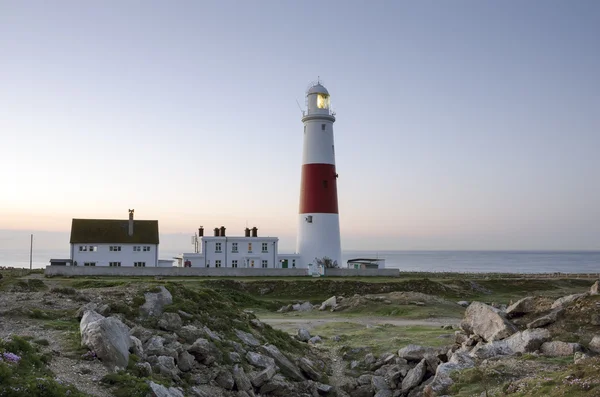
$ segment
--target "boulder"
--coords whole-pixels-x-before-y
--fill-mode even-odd
[[[534,320],[527,324],[527,328],[540,328],[546,326],[555,322],[558,318],[565,310],[562,308],[558,308],[553,310],[548,314],[539,318]]]
[[[159,356],[157,359],[157,366],[159,370],[160,374],[169,377],[176,379],[177,375],[177,367],[174,358],[170,356]]]
[[[295,311],[312,311],[313,309],[313,305],[309,302],[305,302],[301,304],[295,304],[292,306],[292,310]]]
[[[337,297],[333,296],[323,302],[320,307],[319,310],[322,311],[326,310],[330,308],[335,308],[333,307],[337,306],[336,298]]]
[[[297,332],[296,339],[303,342],[308,342],[311,337],[311,336],[308,330],[304,328],[300,328]]]
[[[152,375],[152,368],[149,362],[139,362],[135,364],[135,367],[139,376],[144,377],[148,377]]]
[[[207,327],[205,325],[202,330],[206,335],[209,338],[214,341],[222,341],[222,339],[220,335],[217,332],[213,331]]]
[[[567,306],[571,303],[576,301],[587,296],[589,294],[587,293],[582,293],[578,294],[574,294],[559,298],[559,299],[555,300],[551,307],[553,309],[562,307]]]
[[[145,299],[145,303],[140,307],[140,312],[143,316],[147,317],[154,316],[160,316],[162,313],[164,305],[169,305],[173,303],[173,299],[171,293],[163,286],[159,286],[160,291],[156,293],[148,292],[144,294]]]
[[[255,352],[249,351],[246,355],[247,360],[252,366],[260,368],[264,368],[275,367],[275,360],[272,358]]]
[[[224,395],[222,389],[216,386],[204,385],[200,385],[190,388],[191,395],[197,397],[223,397]]]
[[[255,328],[260,329],[258,330],[264,329],[264,323],[257,319],[252,319],[251,321],[250,319],[250,324]]]
[[[136,326],[131,329],[130,334],[135,337],[139,339],[142,343],[143,344],[145,344],[153,335],[152,331],[141,326]]]
[[[277,312],[284,313],[289,312],[293,310],[293,305],[291,304],[287,304],[289,305],[283,306],[277,310]]]
[[[218,350],[214,344],[203,338],[198,338],[194,343],[187,351],[194,356],[197,361],[205,365],[210,365],[216,361],[220,361],[222,353]]]
[[[595,353],[600,353],[600,337],[599,335],[595,335],[592,339],[588,346],[590,350],[594,352]]]
[[[181,318],[178,314],[174,313],[163,313],[158,323],[158,328],[163,330],[170,331],[177,331],[182,327],[183,323]]]
[[[487,341],[501,340],[515,333],[517,329],[511,322],[506,319],[500,310],[480,302],[474,302],[466,309],[464,318],[461,323],[461,328],[468,334],[475,334],[480,336]]]
[[[437,348],[420,346],[419,345],[410,344],[398,350],[398,356],[403,359],[411,361],[419,362],[428,354],[438,355],[444,353],[448,348]]]
[[[431,383],[425,387],[424,391],[430,395],[434,393],[440,394],[444,392],[447,388],[453,384],[453,381],[451,377],[451,373],[465,369],[475,367],[475,361],[465,353],[454,353],[447,363],[443,363],[438,366],[434,377]]]
[[[321,395],[327,395],[333,390],[333,386],[330,385],[317,382],[316,385],[315,383],[317,393]]]
[[[534,297],[529,296],[521,299],[508,307],[506,310],[506,314],[508,318],[515,317],[536,311],[536,303]]]
[[[139,357],[143,357],[144,356],[144,352],[142,343],[139,339],[134,336],[130,335],[131,345],[130,349],[130,353],[132,353]]]
[[[362,385],[351,391],[350,394],[351,397],[372,397],[374,396],[374,392],[371,385]]]
[[[518,353],[532,352],[538,350],[544,342],[550,340],[550,333],[547,329],[539,328],[534,329],[528,329],[514,334],[503,340],[485,343],[481,342],[477,344],[469,354],[471,357],[475,357],[481,359],[485,359],[501,355],[512,355]]]
[[[598,295],[599,291],[600,281],[596,281],[592,286],[590,289],[590,295]]]
[[[303,357],[298,360],[298,366],[303,373],[310,379],[314,381],[319,381],[322,377],[320,373],[316,370],[312,361],[304,357]]]
[[[268,381],[275,375],[276,371],[275,367],[271,366],[260,372],[254,376],[251,380],[252,385],[257,388],[261,387],[264,383]]]
[[[236,388],[240,391],[252,390],[252,385],[244,370],[241,366],[236,364],[233,368],[232,373]]]
[[[145,348],[145,353],[148,355],[154,355],[159,356],[165,354],[165,350],[164,343],[165,339],[160,336],[152,336],[147,342]]]
[[[177,335],[182,338],[185,342],[189,343],[193,343],[199,338],[203,337],[205,334],[203,331],[192,325],[187,325],[182,327],[176,331]]]
[[[89,302],[79,308],[76,314],[77,319],[80,320],[87,311],[96,311],[98,306],[97,304],[93,302]]]
[[[233,377],[231,373],[227,370],[224,369],[220,371],[215,379],[215,381],[220,387],[225,389],[228,390],[232,390],[234,386],[235,382]]]
[[[318,344],[322,343],[322,341],[321,337],[317,335],[310,338],[308,342],[310,343],[308,344]]]
[[[288,396],[292,395],[293,387],[285,378],[273,377],[272,379],[263,384],[260,388],[260,392],[262,395],[275,396]]]
[[[591,356],[585,353],[581,352],[575,352],[574,355],[573,360],[574,358],[574,364],[577,364],[591,357]]]
[[[95,352],[97,357],[108,367],[113,370],[117,367],[123,369],[127,367],[129,358],[129,348],[133,345],[130,336],[130,329],[117,318],[113,317],[105,318],[93,311],[88,311],[83,316],[80,324],[81,340],[81,344],[86,347]]]
[[[150,395],[152,397],[184,397],[183,393],[180,389],[172,387],[168,388],[162,385],[149,381],[148,384],[151,390]]]
[[[558,341],[551,341],[549,342],[545,342],[541,345],[540,350],[544,355],[553,357],[564,356],[568,356],[572,355],[576,352],[582,351],[582,346],[577,343],[570,343]]]
[[[275,363],[279,368],[282,374],[288,378],[295,381],[304,381],[305,379],[301,372],[299,368],[289,360],[286,356],[282,354],[276,346],[268,344],[270,345],[259,346],[260,351],[264,354],[269,356],[274,359]]]
[[[413,388],[417,386],[421,383],[426,372],[426,362],[424,358],[414,368],[409,371],[404,379],[403,379],[401,387],[403,393],[407,393]]]
[[[378,392],[382,390],[390,390],[390,387],[383,376],[372,376],[371,379],[371,385],[376,392]]]
[[[178,368],[183,372],[186,372],[191,371],[194,365],[195,359],[193,355],[186,351],[182,351],[178,356],[177,363]]]
[[[253,347],[257,347],[261,344],[260,343],[252,334],[236,329],[235,332],[236,335],[245,345]]]

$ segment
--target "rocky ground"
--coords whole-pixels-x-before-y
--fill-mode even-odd
[[[335,295],[317,304],[301,301],[280,306],[280,313],[249,310],[248,302],[263,304],[250,296],[231,292],[248,286],[214,290],[214,286],[185,284],[163,280],[130,283],[95,280],[54,280],[35,275],[22,279],[0,282],[0,339],[8,340],[15,335],[27,337],[40,352],[49,356],[48,366],[58,383],[74,385],[85,396],[349,396],[353,397],[442,396],[550,395],[587,396],[600,395],[599,357],[600,347],[600,299],[597,282],[588,292],[565,296],[558,299],[535,295],[504,304],[450,300],[447,295],[457,296],[455,288],[417,283],[428,291],[446,291],[446,295],[433,295],[418,291],[383,291],[390,287],[360,287],[377,293]],[[340,327],[338,332],[324,332],[324,326],[341,322],[371,330],[380,329],[392,340],[390,351],[380,351],[355,339],[355,335]],[[427,326],[396,343],[394,337],[410,325]],[[474,282],[469,288],[485,295],[489,287]],[[426,317],[432,314],[449,313],[449,317]],[[319,314],[318,318],[307,317],[310,313]],[[331,289],[347,288],[331,284]],[[269,295],[267,289],[257,295]],[[424,335],[438,328],[431,336]]]

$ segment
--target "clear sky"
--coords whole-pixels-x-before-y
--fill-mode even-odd
[[[181,233],[182,247],[200,224],[209,229],[225,224],[230,235],[239,235],[245,226],[258,226],[260,235],[279,235],[283,250],[295,247],[302,140],[301,106],[308,83],[320,76],[329,90],[337,117],[335,129],[342,249],[600,249],[600,2],[595,0],[565,1],[299,1],[54,1],[0,0],[0,228],[9,236],[11,230],[67,232],[73,217],[126,218],[128,208],[135,208],[137,219],[158,219],[162,235]]]

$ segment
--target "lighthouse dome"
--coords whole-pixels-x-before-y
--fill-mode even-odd
[[[325,94],[329,95],[329,93],[326,88],[319,83],[318,83],[309,88],[307,92],[307,95],[314,94]]]

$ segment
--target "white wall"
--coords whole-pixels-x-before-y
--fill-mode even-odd
[[[280,267],[277,259],[278,249],[278,238],[274,237],[224,237],[204,236],[202,239],[202,251],[205,257],[207,267],[216,267],[217,261],[221,261],[221,267],[231,268],[233,264],[232,262],[237,260],[237,268],[262,268],[262,261],[267,261],[267,268],[276,268]],[[221,251],[216,253],[216,247],[219,242],[221,245]],[[262,247],[263,243],[267,243],[267,251],[263,252]],[[233,247],[236,243],[238,247],[237,252],[233,252]],[[248,249],[248,244],[252,244],[252,253]]]
[[[71,244],[72,260],[77,262],[77,266],[84,266],[84,262],[94,262],[96,266],[109,266],[109,262],[121,262],[121,267],[133,267],[135,262],[145,262],[145,267],[155,267],[159,264],[157,263],[158,251],[158,245],[154,244]],[[110,251],[109,246],[120,246],[122,251]],[[78,251],[80,246],[88,246],[88,251],[83,252]],[[89,251],[90,246],[96,246],[98,251],[92,252]],[[150,246],[150,251],[143,252],[143,246]],[[141,247],[139,252],[133,250],[134,245]]]

